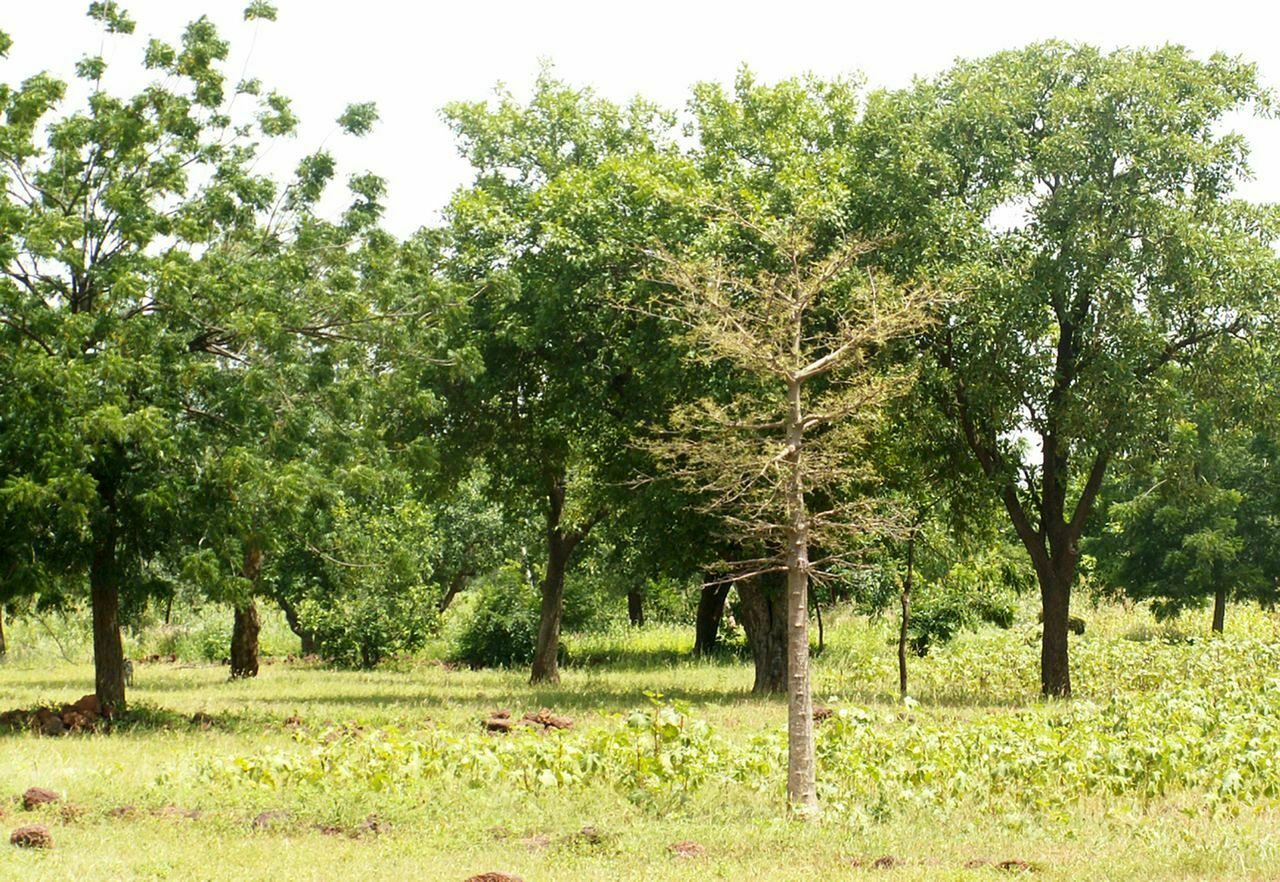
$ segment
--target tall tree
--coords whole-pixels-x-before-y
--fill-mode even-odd
[[[62,112],[66,84],[45,73],[0,89],[0,181],[0,330],[4,341],[6,410],[23,397],[36,406],[27,418],[0,424],[0,447],[16,453],[0,491],[6,521],[26,519],[39,526],[20,559],[35,559],[64,586],[87,572],[93,620],[96,695],[105,710],[125,708],[120,616],[121,594],[154,586],[151,565],[183,531],[200,476],[195,466],[212,416],[205,408],[210,377],[235,376],[246,327],[257,336],[288,332],[276,324],[279,314],[253,318],[235,305],[252,304],[263,291],[243,268],[263,263],[253,249],[274,247],[262,238],[264,220],[279,206],[280,187],[254,169],[263,141],[287,136],[297,125],[287,100],[253,80],[230,84],[222,68],[229,49],[208,18],[190,23],[176,46],[154,38],[142,50],[144,66],[159,78],[132,96],[117,97],[105,87],[106,61],[94,55],[80,60],[75,72],[89,88],[84,108]],[[127,41],[135,26],[117,2],[92,2],[89,15],[101,23],[111,41]],[[343,116],[344,129],[366,129],[372,109],[356,106]],[[303,167],[303,184],[322,188],[328,177],[323,168]],[[255,1],[245,18],[275,18],[271,5]],[[23,565],[18,574],[32,583],[33,568]],[[221,320],[235,314],[238,327]]]
[[[725,562],[728,578],[743,579],[783,572],[787,596],[788,801],[805,813],[817,808],[812,707],[809,678],[808,602],[811,576],[835,565],[851,541],[885,528],[887,523],[865,499],[840,499],[860,472],[853,461],[885,403],[905,383],[905,376],[876,369],[874,358],[887,341],[918,332],[925,326],[926,293],[896,287],[860,263],[871,248],[855,239],[822,253],[809,230],[733,215],[722,226],[731,230],[730,243],[754,238],[758,252],[752,260],[711,250],[699,256],[666,258],[664,276],[672,292],[656,307],[680,328],[692,358],[703,365],[725,364],[742,379],[739,393],[723,401],[708,397],[675,409],[669,434],[655,436],[650,447],[672,473],[705,494],[705,505],[723,518],[724,530],[746,548],[762,550],[753,560]],[[825,557],[811,560],[810,548],[823,548]],[[711,243],[725,243],[712,229]]]
[[[1253,66],[1221,55],[1201,62],[1179,47],[1104,53],[1090,47],[1047,43],[960,65],[905,92],[873,96],[860,140],[869,189],[855,198],[879,212],[881,226],[896,233],[892,261],[946,268],[951,290],[967,292],[933,334],[931,379],[939,406],[954,420],[971,455],[988,477],[1036,571],[1043,608],[1040,687],[1046,696],[1069,696],[1068,619],[1082,540],[1110,465],[1122,454],[1161,436],[1178,367],[1195,363],[1216,337],[1246,334],[1269,309],[1278,286],[1274,213],[1233,197],[1234,188],[1248,173],[1246,144],[1223,126],[1230,114],[1267,100]]]
[[[526,104],[501,91],[494,102],[452,104],[445,113],[476,173],[474,184],[457,195],[447,210],[456,250],[454,279],[475,284],[470,331],[483,365],[476,379],[450,387],[450,429],[461,458],[482,453],[498,489],[518,512],[537,502],[544,518],[545,560],[541,577],[541,619],[531,681],[558,682],[557,656],[566,575],[581,544],[620,504],[619,482],[629,474],[629,438],[644,421],[662,384],[649,378],[664,367],[656,324],[641,317],[620,316],[608,307],[639,279],[645,247],[673,223],[665,201],[656,195],[661,179],[655,168],[674,161],[670,119],[642,101],[622,109],[584,89],[571,88],[544,71]]]

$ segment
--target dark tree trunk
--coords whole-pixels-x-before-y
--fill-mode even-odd
[[[7,654],[7,646],[4,631],[4,611],[3,606],[0,606],[0,661],[4,660]]]
[[[695,622],[695,644],[693,652],[695,656],[709,656],[717,649],[720,624],[722,620],[726,601],[732,586],[728,582],[704,587],[700,593]]]
[[[1213,633],[1223,633],[1225,622],[1225,615],[1227,596],[1225,586],[1219,586],[1215,591],[1212,626]],[[2,640],[0,640],[0,647],[2,647]]]
[[[564,579],[568,561],[569,552],[557,528],[549,542],[547,568],[541,586],[541,601],[538,639],[531,671],[531,683],[557,684],[560,680],[558,664],[559,639],[563,610]]]
[[[260,621],[257,607],[253,595],[256,591],[262,567],[263,552],[253,544],[246,549],[241,576],[252,584],[251,593],[246,602],[235,605],[233,630],[230,651],[230,676],[234,679],[256,677],[259,671],[259,643]]]
[[[232,679],[256,677],[259,671],[259,640],[260,622],[258,610],[255,600],[251,599],[234,608],[234,621],[230,652],[230,675]]]
[[[104,713],[121,712],[126,708],[122,642],[119,621],[119,576],[117,556],[117,540],[114,524],[100,524],[95,536],[95,547],[89,574],[92,614],[95,673],[95,694]],[[113,517],[108,512],[103,519]]]
[[[301,645],[300,650],[303,656],[319,654],[319,642],[314,631],[302,626],[296,607],[291,602],[279,598],[278,603],[285,615],[287,624],[292,632],[299,637]]]
[[[532,666],[530,682],[556,684],[560,681],[558,666],[559,640],[563,610],[564,580],[574,550],[597,522],[605,516],[605,511],[598,512],[576,529],[565,530],[562,521],[566,491],[564,474],[552,475],[549,483],[546,536],[547,548],[547,566],[541,587],[541,601],[538,639]]]
[[[462,569],[454,575],[438,605],[438,612],[444,613],[456,597],[465,587],[469,580],[474,574],[470,570]]]
[[[907,666],[908,636],[910,621],[910,608],[913,585],[915,548],[915,532],[913,531],[908,540],[906,570],[901,596],[901,616],[898,646],[899,686],[900,696],[905,698],[908,693],[908,673]]]
[[[785,693],[787,689],[787,596],[785,586],[775,573],[737,582],[742,623],[753,657],[755,672],[753,693],[760,695]]]
[[[1041,682],[1043,695],[1051,698],[1069,698],[1071,694],[1068,645],[1071,585],[1074,580],[1074,565],[1066,572],[1058,571],[1039,576],[1042,601],[1043,621],[1041,663]]]
[[[634,627],[639,627],[644,625],[643,595],[637,591],[629,591],[627,595],[629,622]]]

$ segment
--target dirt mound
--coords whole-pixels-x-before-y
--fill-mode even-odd
[[[705,854],[705,847],[698,843],[690,840],[686,840],[673,843],[667,849],[677,857],[687,859],[697,858]]]
[[[109,721],[111,715],[103,713],[95,695],[87,695],[73,703],[63,705],[59,708],[49,707],[10,710],[0,714],[0,728],[15,729],[27,729],[49,737],[97,731],[103,723]]]
[[[511,711],[504,709],[500,709],[492,712],[483,721],[483,725],[486,731],[494,733],[506,733],[512,730],[514,723],[511,719]]]
[[[1031,873],[1036,871],[1036,866],[1028,861],[1017,859],[1007,859],[999,861],[992,861],[981,859],[974,859],[965,863],[965,869],[975,869],[990,867],[1007,872],[1018,873]]]
[[[256,831],[263,831],[278,828],[286,824],[292,819],[291,813],[285,810],[268,810],[262,812],[254,818],[251,824],[251,828]]]
[[[53,839],[48,829],[41,825],[31,825],[16,829],[11,833],[10,840],[11,845],[24,848],[53,848]]]
[[[516,875],[503,872],[486,872],[469,877],[463,882],[524,882],[523,878]]]
[[[39,787],[31,787],[22,795],[22,805],[25,810],[30,811],[42,806],[61,802],[61,796],[52,790]]]
[[[545,731],[551,729],[566,730],[572,728],[575,722],[570,718],[554,714],[550,709],[543,708],[536,712],[526,713],[520,722],[525,724],[540,727]]]
[[[830,718],[834,715],[834,711],[829,707],[821,705],[814,705],[812,712],[813,719],[815,723],[820,723]]]

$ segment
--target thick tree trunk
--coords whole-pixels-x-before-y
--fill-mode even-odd
[[[230,675],[232,679],[256,677],[259,671],[259,642],[260,622],[258,610],[255,600],[251,599],[235,607],[233,629],[230,652]]]
[[[637,591],[629,591],[627,595],[629,621],[632,627],[639,627],[644,625],[643,595]]]
[[[899,686],[900,696],[904,698],[908,695],[908,672],[907,668],[908,648],[908,637],[910,621],[910,609],[913,585],[915,548],[915,535],[914,530],[908,539],[906,571],[901,594],[901,616],[898,646]]]
[[[287,600],[278,599],[278,603],[284,613],[289,628],[300,640],[300,653],[305,656],[319,654],[319,642],[314,631],[302,626],[298,612],[295,606]]]
[[[1212,632],[1221,634],[1224,630],[1227,595],[1225,586],[1220,586],[1215,590],[1212,626]]]
[[[541,603],[538,639],[531,671],[531,684],[558,684],[560,680],[558,665],[559,638],[563,611],[564,580],[568,561],[568,552],[557,528],[549,543],[547,568],[541,587]]]
[[[773,573],[760,577],[739,581],[737,585],[740,602],[741,621],[753,656],[755,674],[753,693],[763,695],[784,693],[787,689],[787,662],[786,593]]]
[[[251,594],[246,601],[235,606],[233,630],[230,651],[230,676],[234,679],[256,677],[259,671],[259,643],[260,621],[257,606],[252,594],[256,590],[262,567],[263,552],[253,544],[246,548],[241,576],[252,584]]]
[[[729,582],[704,587],[700,593],[695,622],[695,643],[693,651],[694,655],[699,657],[711,655],[717,649],[720,623],[722,621],[726,600],[731,589]]]
[[[1071,692],[1068,646],[1071,586],[1074,579],[1074,566],[1065,572],[1060,571],[1039,575],[1042,602],[1043,620],[1041,663],[1041,683],[1043,696],[1053,698],[1070,698]]]
[[[89,574],[92,615],[95,673],[95,693],[101,708],[107,713],[120,713],[126,708],[122,642],[119,621],[119,577],[117,557],[117,541],[114,525],[100,525],[95,538],[95,547]]]

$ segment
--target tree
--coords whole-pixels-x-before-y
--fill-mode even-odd
[[[609,309],[627,287],[641,283],[644,246],[664,238],[675,214],[658,194],[661,168],[677,163],[670,141],[671,120],[643,101],[622,109],[586,90],[572,88],[543,71],[527,104],[502,91],[495,102],[450,104],[445,113],[477,175],[473,185],[457,195],[447,210],[455,253],[451,278],[474,286],[469,331],[483,366],[474,379],[450,385],[447,424],[441,431],[459,461],[482,455],[508,511],[522,513],[537,504],[544,523],[545,562],[541,573],[541,616],[531,681],[558,683],[558,644],[563,611],[565,577],[585,539],[618,508],[634,454],[629,445],[635,431],[656,409],[653,402],[666,384],[653,378],[665,367],[656,323]]]
[[[861,142],[869,189],[855,198],[878,209],[883,226],[896,234],[890,263],[945,271],[949,289],[965,292],[933,334],[926,376],[941,410],[954,420],[970,454],[988,477],[1035,569],[1043,607],[1041,687],[1045,696],[1070,696],[1067,624],[1082,540],[1110,466],[1119,457],[1161,436],[1178,367],[1197,363],[1214,339],[1250,333],[1278,288],[1274,213],[1232,197],[1233,188],[1249,172],[1242,138],[1222,129],[1228,114],[1266,101],[1253,66],[1220,55],[1201,62],[1179,47],[1104,53],[1090,47],[1047,43],[959,65],[933,81],[871,100]]]
[[[657,308],[680,328],[693,359],[704,365],[725,364],[743,381],[741,391],[727,400],[703,399],[680,406],[672,413],[670,433],[656,436],[649,446],[669,472],[705,494],[704,506],[721,516],[725,532],[747,548],[762,550],[755,559],[727,562],[727,578],[741,580],[773,573],[785,573],[787,605],[788,801],[803,812],[817,809],[812,707],[809,683],[808,601],[810,577],[842,562],[842,549],[889,524],[867,500],[840,498],[860,473],[854,461],[884,403],[907,382],[904,373],[879,371],[873,361],[885,342],[923,330],[930,296],[922,290],[899,288],[860,264],[871,249],[867,243],[851,239],[822,254],[814,243],[812,229],[749,219],[735,213],[712,228],[711,247],[702,255],[665,256],[662,276],[671,288]],[[755,240],[758,252],[749,260],[719,253],[713,245],[736,240],[739,233]],[[810,547],[823,548],[825,556],[811,560]]]
[[[87,56],[75,68],[90,89],[85,108],[61,114],[66,84],[45,73],[0,89],[0,180],[0,326],[6,359],[3,383],[6,414],[26,401],[26,417],[0,425],[0,446],[9,454],[3,484],[4,521],[32,524],[17,560],[40,561],[4,575],[31,587],[73,588],[87,572],[94,627],[95,690],[104,710],[125,709],[120,601],[154,589],[165,577],[158,563],[187,530],[209,425],[227,418],[204,407],[217,379],[238,378],[245,338],[307,330],[277,325],[288,289],[278,291],[274,309],[254,315],[266,288],[245,267],[262,267],[276,242],[268,218],[283,203],[314,201],[333,172],[323,161],[302,164],[297,187],[287,194],[254,167],[264,140],[287,136],[297,125],[287,99],[251,79],[230,85],[222,69],[229,49],[208,18],[190,23],[177,46],[152,38],[142,54],[145,67],[164,79],[122,98],[106,90],[104,58]],[[135,25],[114,1],[89,5],[111,41],[127,39]],[[367,130],[373,108],[356,105],[339,122],[349,132]],[[268,3],[252,3],[245,18],[275,18]],[[352,181],[358,196],[377,189],[368,177]]]

